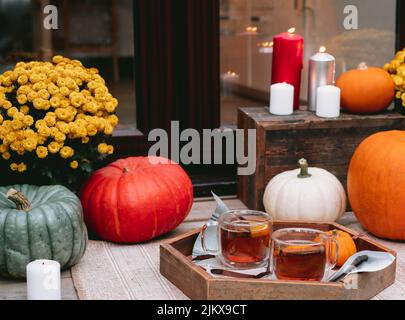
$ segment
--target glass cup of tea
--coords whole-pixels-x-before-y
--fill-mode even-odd
[[[277,279],[284,280],[323,281],[329,277],[329,274],[336,264],[338,249],[338,245],[336,237],[325,233],[319,230],[302,228],[288,228],[275,231],[272,235],[273,245],[273,271]]]
[[[249,269],[263,267],[267,267],[270,262],[271,236],[273,228],[273,220],[271,216],[263,212],[248,210],[234,210],[223,213],[216,222],[211,221],[203,227],[201,240],[204,251],[208,253],[217,255],[223,264],[229,267],[237,269]],[[217,226],[218,250],[213,250],[207,247],[206,230],[213,226]]]

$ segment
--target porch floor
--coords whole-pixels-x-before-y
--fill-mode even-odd
[[[390,300],[394,299],[405,300],[405,243],[392,242],[381,240],[381,243],[397,252],[397,269],[396,282],[373,299]],[[215,202],[211,199],[200,198],[195,200],[192,210],[185,222],[174,231],[164,237],[169,238],[191,230],[202,226],[209,218],[215,208]],[[26,299],[26,285],[25,281],[18,281],[0,278],[0,300],[22,300]],[[75,300],[79,299],[74,285],[70,270],[62,272],[62,299],[67,300]],[[361,229],[353,214],[349,213],[342,217],[338,222],[352,229]],[[229,197],[224,200],[230,208],[244,208],[245,206],[236,198]]]

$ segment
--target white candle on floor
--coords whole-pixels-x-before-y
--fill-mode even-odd
[[[47,260],[35,260],[27,265],[26,269],[27,271],[27,296],[28,300],[61,300],[61,284],[60,265],[57,261]]]
[[[271,85],[270,96],[270,113],[277,115],[289,115],[293,113],[294,95],[294,88],[292,85],[285,83],[279,83]]]
[[[316,114],[318,117],[329,118],[334,118],[339,117],[340,113],[340,92],[341,94],[340,88],[335,86],[329,85],[327,86],[322,86],[317,89],[317,95]]]

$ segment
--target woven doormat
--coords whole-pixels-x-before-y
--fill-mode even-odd
[[[132,300],[165,299],[169,300],[180,299],[188,299],[185,295],[162,276],[159,271],[159,242],[155,242],[141,245],[123,246],[100,241],[90,241],[86,252],[80,263],[72,268],[72,273],[73,281],[80,300]]]
[[[121,245],[100,241],[90,241],[85,254],[78,265],[74,266],[71,270],[74,285],[80,299],[87,300],[169,300],[188,299],[184,294],[159,273],[159,246],[162,239],[150,243],[134,245]],[[188,217],[181,225],[172,232],[168,234],[163,238],[171,238],[202,226],[209,218],[215,209],[215,201],[195,201]],[[243,204],[238,199],[230,199],[225,201],[229,208],[244,208]]]

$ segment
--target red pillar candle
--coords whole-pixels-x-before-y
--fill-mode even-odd
[[[299,105],[301,78],[301,73],[303,66],[303,51],[304,41],[303,37],[294,33],[295,29],[293,28],[286,32],[282,33],[274,37],[273,57],[272,64],[272,84],[284,82],[294,86],[294,109],[298,109]]]

